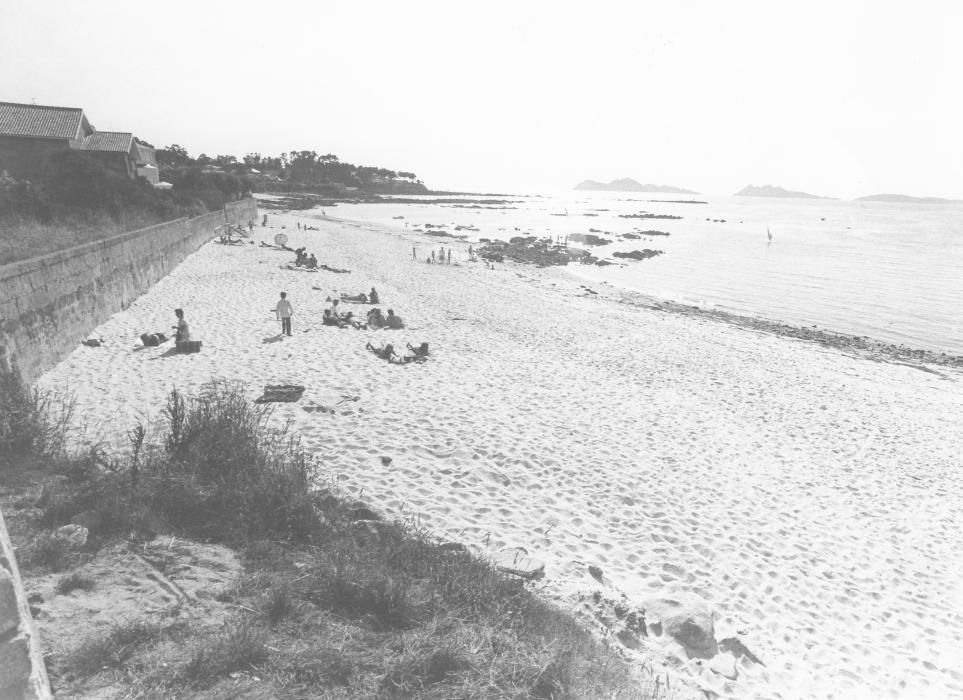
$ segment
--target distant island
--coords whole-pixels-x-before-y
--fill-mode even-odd
[[[670,194],[697,194],[696,192],[686,189],[670,186],[650,184],[642,184],[630,178],[624,178],[605,183],[590,180],[586,180],[578,184],[575,188],[576,190],[603,191],[646,192],[650,192]]]
[[[774,197],[791,198],[808,198],[831,199],[833,198],[801,192],[787,190],[777,186],[766,185],[757,187],[758,186],[748,185],[734,195],[736,196]]]
[[[900,194],[877,194],[857,198],[855,201],[880,202],[909,203],[935,204],[944,203],[963,203],[963,200],[934,197],[918,197]]]

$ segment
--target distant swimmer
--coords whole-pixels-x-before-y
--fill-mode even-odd
[[[772,240],[772,236],[771,231],[770,231],[768,226],[767,225],[767,230],[768,242],[770,242],[770,244]]]

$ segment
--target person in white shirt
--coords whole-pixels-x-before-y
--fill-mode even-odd
[[[282,291],[280,294],[280,299],[275,308],[276,317],[281,321],[282,333],[291,336],[291,317],[293,314],[292,304],[286,299],[286,292]]]
[[[339,299],[336,298],[332,300],[331,305],[328,309],[333,317],[340,320],[342,315],[341,307],[339,305]]]

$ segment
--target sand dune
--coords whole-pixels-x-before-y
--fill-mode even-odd
[[[294,256],[265,248],[206,245],[147,294],[91,334],[106,340],[102,348],[81,347],[39,381],[43,386],[76,391],[92,439],[102,435],[114,449],[124,449],[124,431],[139,419],[155,419],[171,386],[194,391],[214,375],[242,381],[256,397],[265,383],[296,383],[309,387],[299,403],[277,405],[276,420],[291,420],[328,478],[394,517],[408,518],[488,552],[519,545],[546,562],[545,593],[567,602],[595,585],[585,567],[594,565],[633,600],[685,592],[704,597],[716,611],[717,635],[737,635],[766,665],[740,668],[740,678],[713,686],[723,695],[762,698],[942,698],[963,695],[963,549],[963,479],[961,473],[963,395],[960,372],[924,373],[903,365],[869,362],[805,343],[622,304],[585,291],[562,270],[488,269],[465,261],[467,244],[454,244],[460,265],[444,266],[411,261],[413,239],[423,252],[451,242],[380,232],[346,222],[311,220],[321,231],[297,232],[292,216],[270,216],[295,245],[306,245],[325,264],[352,270],[350,274],[302,273],[279,269]],[[403,331],[354,331],[321,327],[325,293],[366,291],[372,285],[409,326]],[[184,307],[201,354],[164,356],[166,348],[139,348],[138,335],[172,326],[174,307]],[[364,344],[390,340],[396,347],[428,341],[432,358],[423,365],[390,366],[364,351]],[[280,326],[270,311],[283,289],[295,307],[293,338],[276,339]],[[278,229],[258,228],[253,237],[269,240]],[[691,661],[679,674],[699,671]]]

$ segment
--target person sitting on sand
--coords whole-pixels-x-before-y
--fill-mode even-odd
[[[386,344],[379,348],[374,347],[370,342],[366,344],[366,349],[367,349],[378,357],[390,362],[395,353],[392,344]]]
[[[407,347],[410,352],[417,358],[427,358],[429,351],[429,347],[427,342],[423,342],[417,347],[413,346],[409,343],[407,343]]]
[[[372,287],[368,295],[368,300],[370,304],[376,304],[380,303],[379,299],[379,295],[374,287]]]
[[[316,256],[312,253],[307,260],[305,264],[308,269],[317,269],[318,263]]]
[[[389,309],[387,312],[386,324],[389,329],[403,329],[405,326],[403,321],[401,317],[394,314],[393,310]]]
[[[184,317],[184,310],[179,308],[174,311],[177,320],[178,318],[177,325],[171,327],[176,330],[175,337],[175,344],[178,345],[190,341],[190,334],[188,325]]]
[[[326,309],[336,318],[340,318],[342,313],[339,304],[339,299],[336,298],[331,301],[331,305]]]
[[[385,327],[386,321],[380,309],[376,308],[369,309],[367,316],[367,327],[373,329],[379,329]]]
[[[345,301],[363,303],[368,304],[368,297],[363,293],[358,294],[353,296],[342,293],[340,298]]]
[[[330,309],[325,309],[323,313],[322,322],[323,326],[332,326],[345,329],[346,325],[344,321],[336,315],[332,313]]]

